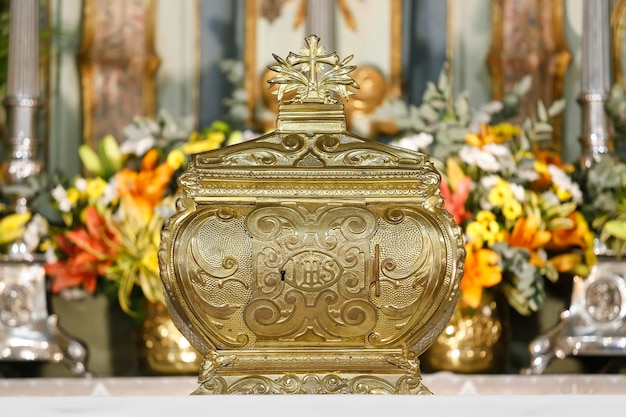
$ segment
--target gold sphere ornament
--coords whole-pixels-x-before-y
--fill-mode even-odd
[[[343,106],[337,99],[347,100],[356,84],[349,74],[356,68],[320,46],[317,36],[306,37],[306,47],[269,67],[278,74],[270,80],[280,101],[289,93],[293,98],[280,104],[276,130],[254,140],[194,155],[187,169],[178,179],[181,190],[176,213],[169,220],[162,233],[159,261],[167,304],[174,323],[203,357],[196,394],[339,393],[431,393],[421,382],[418,358],[441,332],[456,305],[465,255],[461,231],[444,207],[439,191],[440,177],[427,155],[364,139],[347,132]]]

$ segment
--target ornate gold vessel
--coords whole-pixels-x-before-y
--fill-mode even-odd
[[[440,177],[426,155],[362,139],[346,132],[344,109],[332,96],[349,97],[349,85],[356,86],[348,74],[355,68],[324,50],[312,34],[299,54],[291,53],[271,68],[279,74],[269,84],[276,84],[279,102],[288,92],[295,98],[280,106],[276,131],[252,141],[196,155],[178,181],[183,192],[177,203],[177,211],[163,231],[159,258],[166,299],[176,326],[204,356],[196,394],[241,393],[430,393],[421,381],[418,358],[445,326],[456,304],[464,258],[461,232],[445,209],[438,189]]]

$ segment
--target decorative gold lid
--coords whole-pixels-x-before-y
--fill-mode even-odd
[[[319,47],[318,37],[309,36],[306,49],[270,67],[279,74],[269,82],[278,85],[278,99],[295,91],[294,99],[280,106],[277,130],[252,141],[195,155],[187,171],[179,178],[182,194],[175,213],[163,231],[159,258],[166,299],[176,326],[205,357],[201,372],[199,393],[284,392],[361,392],[428,393],[420,381],[418,357],[444,328],[457,300],[464,257],[462,233],[445,209],[438,189],[440,177],[426,155],[363,139],[346,132],[343,108],[332,95],[348,98],[355,84],[347,74],[355,68]]]

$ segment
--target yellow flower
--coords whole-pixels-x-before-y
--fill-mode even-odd
[[[493,132],[498,136],[503,137],[509,139],[520,134],[521,128],[517,125],[509,123],[500,123],[500,124],[493,126]]]
[[[549,176],[548,166],[546,163],[539,161],[534,161],[533,166],[534,170],[539,174],[548,174]]]
[[[137,211],[130,199],[121,199],[120,211],[124,214],[118,219],[112,219],[112,213],[108,213],[110,221],[114,223],[119,232],[120,240],[115,262],[106,269],[106,277],[119,281],[118,296],[121,308],[129,314],[134,314],[132,310],[131,295],[135,286],[139,286],[144,296],[151,302],[164,302],[162,284],[160,280],[157,255],[159,248],[160,234],[165,220],[157,214],[147,218]],[[163,200],[165,204],[173,204],[173,199],[168,197]]]
[[[515,198],[511,190],[509,183],[501,178],[498,179],[495,185],[490,191],[488,197],[489,202],[495,207],[501,207],[507,202]]]
[[[77,189],[73,187],[72,187],[67,190],[66,195],[72,206],[75,206],[77,202],[80,198],[81,196],[81,192]]]
[[[223,132],[211,132],[206,135],[206,138],[200,139],[201,136],[196,136],[193,141],[182,146],[182,151],[186,154],[194,154],[203,152],[211,150],[218,148],[225,139],[225,136]]]
[[[167,163],[174,171],[178,169],[182,166],[185,161],[186,157],[182,150],[178,149],[175,149],[170,152],[167,157]]]
[[[570,192],[560,187],[556,187],[556,194],[560,202],[561,201],[569,201],[572,196]]]
[[[521,216],[523,211],[522,206],[517,200],[512,199],[508,199],[504,204],[502,209],[502,213],[506,219],[512,221],[516,220],[520,216]]]
[[[466,232],[470,238],[471,242],[476,243],[479,247],[486,243],[489,247],[497,241],[501,239],[501,231],[500,226],[495,219],[495,215],[493,213],[486,211],[482,211],[477,214],[476,221],[469,223],[466,228]]]
[[[31,214],[27,212],[28,213],[14,213],[0,219],[0,244],[4,244],[12,242],[22,236],[25,231],[25,226],[31,218]]]
[[[496,220],[495,214],[489,211],[484,210],[480,210],[476,217],[476,220],[481,223],[486,223],[495,222]]]
[[[228,146],[240,143],[243,141],[243,135],[241,131],[234,131],[229,137],[226,143],[226,146]]]
[[[92,201],[101,197],[106,189],[107,183],[105,180],[99,177],[95,177],[87,180],[87,184],[86,193],[90,201]]]
[[[470,133],[465,136],[464,140],[468,145],[482,148],[485,145],[495,143],[493,144],[498,144],[506,141],[511,137],[504,136],[500,134],[491,126],[486,125],[482,124],[481,127],[481,132],[477,134],[475,133]]]

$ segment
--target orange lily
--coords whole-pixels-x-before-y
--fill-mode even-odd
[[[509,235],[507,240],[510,246],[524,248],[530,252],[531,256],[530,263],[538,267],[542,267],[544,262],[537,254],[537,249],[544,247],[550,240],[552,236],[552,233],[548,231],[539,229],[540,221],[537,216],[531,215],[523,218],[518,218],[511,233]]]
[[[172,167],[166,162],[157,165],[158,159],[158,152],[155,148],[147,152],[142,161],[140,171],[136,171],[126,168],[119,172],[116,176],[120,197],[129,197],[137,210],[145,219],[149,219],[152,215],[154,208],[161,202],[166,191],[171,182],[174,171]]]
[[[549,150],[544,150],[538,149],[537,144],[533,142],[534,149],[533,150],[536,160],[541,162],[547,165],[554,165],[566,172],[570,173],[574,171],[574,166],[570,164],[563,163],[561,156],[554,152]]]
[[[536,160],[534,167],[539,176],[536,180],[532,182],[532,189],[536,191],[540,191],[544,190],[551,185],[552,179],[548,169],[548,165],[554,165],[556,166],[565,172],[571,173],[574,169],[573,165],[563,163],[561,157],[553,152],[548,150],[541,150],[535,147],[533,151]]]
[[[51,286],[52,293],[57,293],[66,288],[81,286],[87,291],[91,293],[95,291],[98,278],[104,275],[105,269],[113,262],[119,240],[119,236],[116,230],[111,227],[97,211],[93,206],[86,208],[86,222],[85,227],[81,227],[56,236],[56,241],[60,249],[67,257],[67,261],[59,261],[45,265],[46,273],[52,277]]]
[[[464,275],[461,281],[461,294],[464,302],[472,308],[477,308],[481,302],[483,288],[493,287],[501,282],[502,278],[501,270],[497,265],[499,260],[499,256],[495,251],[488,249],[476,248],[471,244],[465,244],[466,256],[464,270]]]
[[[574,247],[585,248],[588,246],[588,237],[590,233],[589,226],[582,213],[575,211],[566,216],[573,221],[574,225],[572,228],[557,228],[552,231],[552,238],[548,244],[548,248],[558,250]]]

